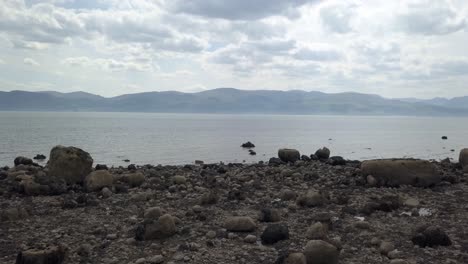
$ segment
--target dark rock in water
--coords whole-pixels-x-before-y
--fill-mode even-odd
[[[108,166],[104,164],[97,164],[95,168],[95,170],[108,170]]]
[[[241,147],[246,148],[255,148],[255,146],[252,142],[248,141],[248,142],[242,144]]]
[[[310,157],[306,155],[302,155],[301,158],[301,160],[305,161],[309,161],[312,159]]]
[[[61,247],[50,247],[45,249],[30,249],[25,251],[21,251],[17,256],[16,260],[16,264],[60,264],[64,263],[65,258],[66,254],[66,250]]]
[[[342,165],[346,165],[346,161],[343,157],[339,156],[332,156],[334,157],[330,157],[329,162],[329,164],[333,166]]]
[[[278,152],[278,157],[284,162],[294,162],[300,159],[300,154],[298,150],[294,149],[279,149]]]
[[[419,228],[416,230],[416,234],[412,237],[412,243],[421,247],[425,247],[446,246],[450,246],[452,243],[450,239],[444,231],[438,227],[430,226],[428,227],[424,226]]]
[[[135,171],[137,168],[135,164],[131,164],[129,165],[128,165],[127,169],[133,171]]]
[[[282,240],[286,240],[289,239],[289,230],[287,225],[285,224],[271,224],[267,226],[267,227],[264,231],[261,236],[262,243],[265,244],[269,245],[270,244],[274,244]]]
[[[318,159],[323,160],[325,160],[329,158],[330,156],[330,150],[328,148],[324,147],[321,149],[317,150],[315,154],[318,158]]]
[[[15,166],[22,165],[33,165],[33,161],[32,159],[20,156],[20,157],[15,158],[14,163]]]
[[[195,160],[194,164],[195,163],[197,165],[203,165],[204,163],[204,161],[200,160]]]
[[[58,179],[64,180],[68,184],[82,183],[87,175],[92,171],[93,160],[88,152],[86,152],[79,148],[73,147],[56,146],[51,150],[50,157],[48,164],[48,176]]]
[[[447,140],[449,138],[446,136],[442,136],[442,140]]]
[[[249,154],[252,155],[256,155],[256,152],[252,150],[249,150]]]
[[[124,159],[123,161],[128,163],[129,162],[131,161],[128,159]]]
[[[38,154],[32,159],[37,160],[45,160],[46,158],[46,156],[42,154]]]
[[[273,157],[271,158],[270,158],[268,163],[271,165],[280,165],[284,163],[280,158]]]

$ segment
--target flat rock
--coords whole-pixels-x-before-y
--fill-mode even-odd
[[[225,220],[225,227],[228,231],[239,232],[249,232],[254,231],[257,227],[254,221],[251,217],[241,216],[237,216],[239,217],[231,217]]]

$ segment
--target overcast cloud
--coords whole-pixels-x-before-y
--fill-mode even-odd
[[[412,0],[398,1],[376,0],[223,0],[46,0],[0,0],[0,90],[7,91],[17,89],[35,91],[46,89],[67,92],[79,90],[107,96],[148,91],[176,90],[190,92],[221,87],[234,87],[242,89],[261,89],[284,90],[298,89],[331,92],[351,91],[378,94],[388,97],[450,97],[468,95],[468,2],[461,0]]]

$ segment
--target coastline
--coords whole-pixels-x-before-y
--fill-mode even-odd
[[[110,184],[87,179],[85,183],[60,186],[46,180],[54,169],[20,164],[7,170],[1,168],[0,192],[2,197],[0,238],[0,263],[13,263],[19,252],[26,254],[32,249],[47,251],[46,246],[53,247],[56,253],[63,249],[66,263],[285,263],[295,257],[308,256],[308,243],[312,240],[320,240],[335,248],[341,263],[443,263],[447,258],[462,264],[468,262],[468,239],[465,228],[468,217],[468,176],[457,163],[446,161],[428,163],[436,169],[440,176],[435,184],[424,185],[380,186],[363,173],[363,163],[358,161],[349,161],[333,164],[329,159],[297,161],[288,163],[275,159],[268,163],[240,164],[202,164],[155,166],[151,165],[117,168],[93,167],[91,174],[100,174],[96,179],[105,179],[109,175]],[[433,247],[416,246],[413,241],[422,225],[437,228],[450,239],[450,244]],[[148,228],[156,226],[165,219],[171,223],[169,229],[149,234]],[[264,237],[267,229],[273,233],[273,243]],[[229,221],[239,221],[239,216],[248,218],[245,222],[232,225]],[[32,178],[38,185],[23,184]]]

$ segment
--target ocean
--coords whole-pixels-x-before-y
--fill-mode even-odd
[[[330,116],[296,115],[168,114],[150,113],[102,113],[80,112],[0,112],[0,166],[12,166],[14,158],[18,156],[32,157],[39,153],[49,156],[50,149],[56,145],[75,146],[83,149],[91,154],[95,162],[112,166],[127,165],[126,158],[132,163],[140,165],[147,164],[179,165],[192,163],[196,160],[202,160],[206,163],[217,162],[255,162],[277,156],[277,150],[284,147],[297,149],[303,154],[310,155],[323,146],[329,147],[333,156],[342,156],[346,159],[366,160],[366,159],[407,157],[429,159],[457,158],[460,149],[468,146],[468,118],[379,116]],[[256,145],[256,156],[252,156],[239,146],[249,140]],[[447,136],[449,140],[442,140],[441,136]]]

